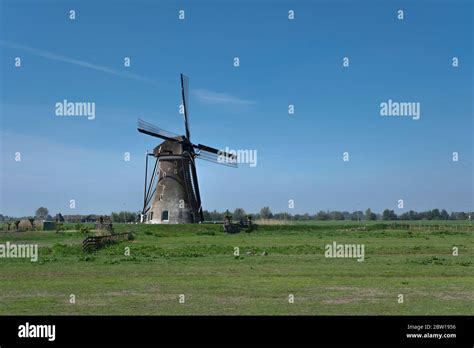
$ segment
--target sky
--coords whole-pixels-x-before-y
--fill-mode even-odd
[[[234,1],[64,1],[0,0],[0,120],[1,130],[0,213],[4,215],[33,215],[38,206],[46,206],[52,214],[105,214],[122,210],[139,211],[143,198],[145,152],[158,145],[159,140],[136,131],[137,117],[174,133],[184,134],[184,122],[177,109],[181,102],[179,73],[185,73],[190,79],[189,115],[192,141],[214,147],[257,151],[257,166],[242,163],[235,169],[200,160],[197,165],[203,209],[222,211],[239,207],[253,213],[268,205],[274,212],[315,213],[320,210],[392,210],[399,212],[437,208],[457,211],[473,209],[473,3],[469,1]],[[95,118],[55,116],[55,104],[64,100],[95,103]],[[420,118],[380,116],[380,104],[389,100],[420,104]],[[130,57],[131,67],[124,67],[124,57]],[[178,19],[179,10],[185,10],[185,20]],[[452,67],[453,56],[458,58],[459,67]],[[349,67],[343,67],[343,57],[349,58]],[[399,9],[403,10],[404,20],[397,19]],[[294,19],[289,21],[288,10],[294,10]],[[16,57],[21,58],[21,67],[14,66]],[[289,104],[294,105],[294,114],[287,113]],[[76,18],[71,21],[69,10],[75,10]],[[124,161],[124,152],[130,152],[130,161]],[[343,161],[343,152],[349,153],[349,161]],[[239,57],[240,66],[234,67],[234,58]],[[458,161],[453,161],[453,152],[458,152]],[[75,200],[75,209],[70,208],[70,199]],[[22,160],[14,160],[19,151]]]

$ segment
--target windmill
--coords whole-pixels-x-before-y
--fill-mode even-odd
[[[138,131],[145,134],[165,140],[153,149],[152,153],[146,153],[145,174],[145,184],[143,205],[141,221],[147,223],[194,223],[203,221],[203,215],[195,159],[198,158],[216,163],[233,167],[237,167],[237,157],[233,155],[205,145],[192,143],[190,137],[188,102],[188,92],[189,78],[181,73],[181,90],[182,104],[179,109],[184,115],[185,135],[178,135],[165,130],[143,120],[138,119]],[[155,157],[153,170],[148,180],[148,157]]]

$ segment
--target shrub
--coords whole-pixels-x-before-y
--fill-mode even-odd
[[[92,231],[91,230],[89,226],[84,226],[82,225],[79,227],[79,231],[83,234],[88,234]]]
[[[64,231],[65,229],[64,224],[59,222],[57,222],[55,223],[56,231],[58,234],[60,231]]]

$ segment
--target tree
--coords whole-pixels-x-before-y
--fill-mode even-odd
[[[359,221],[362,220],[362,219],[364,215],[362,211],[354,211],[351,215],[351,220],[355,221]]]
[[[111,216],[112,222],[119,223],[124,223],[133,222],[137,221],[137,217],[136,213],[132,212],[125,211],[124,211],[117,212],[112,212]],[[92,221],[93,220],[92,216],[88,216],[88,220]]]
[[[375,217],[375,213],[374,215],[369,207],[365,212],[365,220],[370,221],[368,220],[372,220],[372,213]]]
[[[116,222],[116,223],[120,222],[119,214],[115,212],[112,212],[111,216],[112,222]]]
[[[210,212],[206,210],[203,210],[203,215],[204,221],[212,221],[212,216]]]
[[[443,220],[447,220],[449,219],[449,215],[447,211],[444,209],[443,208],[440,214],[441,219]]]
[[[321,210],[322,211],[319,211],[316,215],[316,220],[325,221],[325,220],[329,220],[329,215],[325,212]]]
[[[437,220],[441,219],[441,215],[439,209],[433,209],[431,212],[431,216],[433,220]]]
[[[285,213],[286,212],[283,212],[279,213],[275,213],[273,216],[274,219],[279,220],[286,220],[284,219],[290,220],[291,218],[291,214]]]
[[[344,220],[344,218],[343,214],[339,211],[334,211],[330,213],[331,218],[334,220]]]
[[[41,207],[37,209],[35,215],[37,219],[46,219],[46,218],[49,214],[49,213],[48,209],[44,207]]]
[[[274,216],[273,215],[269,207],[263,207],[260,211],[260,217],[263,219],[270,219]]]
[[[246,213],[244,209],[242,208],[237,208],[234,210],[233,217],[234,221],[245,221],[246,219]]]
[[[59,214],[56,214],[55,219],[56,222],[64,222],[65,220],[61,213],[57,213]]]
[[[344,220],[351,220],[352,218],[352,213],[351,213],[347,211],[343,211],[342,214],[344,216]]]
[[[214,211],[210,213],[211,215],[211,220],[214,221],[222,221],[224,220],[224,216],[223,213],[217,212],[216,210],[212,210]]]
[[[382,216],[382,220],[397,220],[397,215],[393,212],[395,211],[391,210],[385,209],[383,212]]]
[[[404,212],[406,213],[401,213],[403,214],[399,215],[399,219],[402,220],[410,220],[410,217],[408,212]]]
[[[365,219],[368,220],[374,221],[377,220],[377,216],[376,214],[372,212],[370,208],[368,208],[365,213]]]

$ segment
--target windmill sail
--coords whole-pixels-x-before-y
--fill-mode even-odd
[[[179,142],[181,137],[171,132],[165,130],[141,119],[138,119],[138,126],[137,128],[139,132],[167,140]]]
[[[198,150],[196,154],[196,158],[202,159],[208,161],[219,164],[232,167],[237,167],[237,156],[233,154],[230,154],[221,150],[200,144],[194,147]]]
[[[190,142],[190,129],[189,124],[188,99],[189,81],[188,77],[182,74],[181,75],[181,86],[182,100],[184,112],[185,126],[186,137]]]

